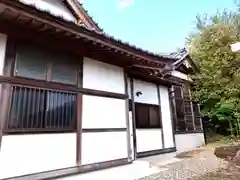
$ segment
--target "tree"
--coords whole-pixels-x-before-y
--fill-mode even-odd
[[[215,116],[219,120],[228,120],[232,135],[235,127],[237,134],[240,130],[240,60],[240,53],[235,53],[231,52],[230,45],[233,43],[240,41],[240,8],[237,8],[236,11],[229,11],[225,10],[221,12],[219,11],[214,15],[209,17],[206,15],[196,17],[196,31],[191,34],[187,41],[190,54],[200,69],[200,74],[193,76],[195,82],[194,95],[195,99],[201,104],[202,110],[202,114],[211,117]]]

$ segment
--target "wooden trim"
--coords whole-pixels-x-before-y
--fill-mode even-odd
[[[1,145],[2,139],[4,132],[5,125],[9,112],[10,106],[9,106],[11,99],[11,89],[9,85],[4,84],[0,84],[0,102],[2,106],[1,105],[0,112],[0,148],[1,150]],[[6,49],[5,56],[4,64],[3,69],[3,74],[6,76],[11,76],[11,75],[13,72],[15,60],[15,55],[16,47],[14,41],[10,38],[12,37],[7,37]]]
[[[191,91],[189,86],[186,88],[188,88],[190,99],[191,103],[190,101],[191,105],[192,119],[193,125],[193,129],[196,130],[195,121],[195,114],[193,108],[192,96]]]
[[[138,152],[137,154],[137,158],[141,158],[151,156],[163,154],[174,152],[176,152],[176,147],[172,147],[174,148],[170,148],[160,149],[154,150],[142,152]]]
[[[16,77],[12,77],[0,76],[0,83],[8,83],[17,85],[21,85],[26,86],[43,88],[48,89],[52,89],[68,91],[85,94],[86,95],[90,95],[95,96],[112,98],[121,99],[127,99],[128,97],[128,95],[126,94],[122,94],[110,92],[103,91],[90,89],[78,87],[75,85],[63,84],[61,83],[51,82],[40,80],[35,80],[27,78]]]
[[[13,74],[14,70],[16,54],[16,45],[14,41],[11,37],[11,36],[7,38],[6,50],[5,57],[4,67],[3,71],[3,75],[7,76],[11,76]]]
[[[90,128],[92,129],[88,128],[83,128],[82,131],[82,133],[93,133],[108,132],[123,132],[127,131],[127,128]]]
[[[163,125],[162,117],[161,104],[160,90],[159,87],[160,89],[159,85],[156,85],[157,89],[158,100],[159,106],[159,114],[161,126],[160,128],[162,129],[161,132],[162,144],[162,148],[166,147],[165,146],[164,138]]]
[[[133,64],[134,67],[142,68],[147,69],[156,70],[161,71],[163,68],[155,66],[143,65],[137,64]]]
[[[5,130],[4,132],[4,136],[18,135],[22,135],[39,134],[55,134],[72,133],[76,133],[76,130],[70,129],[55,129],[57,130],[51,129],[30,129],[24,130],[24,129],[22,130]]]
[[[56,170],[48,171],[37,173],[20,176],[8,178],[5,179],[8,180],[21,180],[26,179],[43,180],[47,180],[45,179],[52,180],[54,179],[68,177],[80,174],[94,171],[101,170],[113,167],[115,167],[132,163],[132,161],[129,161],[128,158],[124,158],[122,159],[118,159],[104,162],[96,163],[85,165],[80,166],[72,167],[61,169]]]
[[[76,139],[77,143],[76,141],[76,159],[77,165],[81,165],[81,161],[82,147],[82,104],[83,106],[82,98],[82,94],[79,93],[77,96],[77,130],[76,137],[77,135]]]
[[[81,162],[82,156],[81,158],[82,152],[82,115],[83,99],[83,95],[80,93],[78,93],[77,98],[77,123],[76,142],[76,159],[77,165],[81,165],[82,164]],[[83,87],[83,59],[82,57],[81,64],[77,70],[77,86],[81,88]]]
[[[203,127],[203,123],[201,115],[200,116],[200,122],[201,130],[202,132],[204,128]],[[199,113],[199,115],[201,111],[200,110],[200,105],[198,103],[197,105]]]
[[[180,87],[181,93],[181,98],[183,101],[183,106],[184,116],[185,126],[185,130],[188,131],[187,123],[185,109],[185,105],[184,92],[182,91],[184,91],[182,86]]]
[[[137,153],[137,145],[136,130],[136,118],[135,105],[134,98],[135,100],[134,95],[134,81],[132,77],[130,80],[131,99],[132,105],[132,121],[133,137],[133,141],[134,153],[134,157],[136,157]]]
[[[130,132],[129,116],[129,99],[126,99],[125,102],[126,114],[126,118],[127,134],[127,142],[128,158],[130,159],[133,152],[132,151],[131,146],[131,142],[130,137],[131,139]],[[125,94],[128,94],[128,78],[126,70],[124,70],[124,80],[125,90]]]
[[[175,132],[175,135],[182,134],[190,134],[199,133],[203,133],[203,130],[195,130],[193,131],[179,131]]]
[[[8,116],[10,107],[9,104],[11,100],[11,93],[10,86],[6,85],[2,84],[4,85],[0,85],[1,91],[0,95],[1,95],[0,99],[0,103],[5,105],[1,106],[0,111],[0,118],[1,116],[0,123],[0,148],[1,150],[1,146],[2,138],[4,134],[5,122],[6,124],[7,116]]]
[[[173,101],[170,96],[171,96],[170,91],[171,93],[171,88],[168,88],[169,103],[170,109],[171,118],[172,132],[174,146],[176,147],[175,131],[175,128],[173,118],[173,108],[171,104],[172,104],[171,101]]]
[[[84,57],[82,57],[81,60],[80,65],[77,71],[77,83],[78,87],[84,88],[83,87],[83,69],[84,61]]]
[[[171,100],[173,105],[172,110],[173,110],[172,113],[172,117],[173,119],[173,115],[174,115],[176,119],[175,120],[173,123],[175,124],[173,124],[174,126],[174,132],[176,132],[177,131],[179,127],[178,126],[178,120],[176,107],[175,96],[174,86],[172,86],[170,90],[171,90],[172,94],[172,96]]]

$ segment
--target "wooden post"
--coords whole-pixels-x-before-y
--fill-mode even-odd
[[[156,85],[157,89],[158,100],[159,108],[159,114],[161,126],[162,126],[161,131],[162,145],[163,150],[165,147],[164,139],[163,124],[162,118],[161,103],[160,91],[159,87],[160,89],[159,85]]]

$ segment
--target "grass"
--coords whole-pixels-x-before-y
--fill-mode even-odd
[[[237,137],[227,136],[217,134],[217,135],[212,136],[208,137],[207,135],[207,141],[208,145],[218,145],[216,144],[223,145],[235,145],[240,143],[240,138]]]

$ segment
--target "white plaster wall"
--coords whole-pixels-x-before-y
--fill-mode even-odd
[[[128,86],[128,91],[129,99],[131,99],[131,85],[129,77],[127,80]]]
[[[93,133],[83,133],[82,140],[82,164],[90,164],[94,163],[107,161],[119,159],[128,157],[127,150],[127,132],[95,132]]]
[[[164,137],[164,148],[167,148],[174,147],[174,141],[172,125],[171,113],[170,106],[168,90],[168,88],[164,86],[159,86],[160,95],[161,105],[162,121],[162,125]]]
[[[3,73],[3,71],[5,59],[6,46],[7,42],[7,35],[0,33],[0,75],[4,74]]]
[[[136,130],[137,152],[142,152],[154,150],[158,150],[163,148],[162,145],[162,140],[161,129],[138,129]]]
[[[108,64],[88,58],[84,58],[83,67],[83,87],[86,88],[111,92],[125,94],[125,93],[124,73],[123,68],[122,68]]]
[[[50,12],[53,15],[64,18],[65,19],[70,21],[74,21],[76,20],[75,18],[69,9],[63,4],[62,0],[18,0],[21,2],[25,4],[28,4],[33,5],[38,9],[44,11]]]
[[[0,154],[0,179],[9,177],[22,175],[46,171],[63,168],[72,167],[76,165],[76,133],[65,133],[63,134],[57,134],[19,135],[15,135],[3,136]]]
[[[188,75],[187,75],[181,72],[177,71],[175,71],[175,70],[171,72],[171,75],[179,78],[184,80],[192,82],[191,76],[190,78]]]
[[[82,117],[82,128],[126,128],[126,105],[125,100],[119,99],[101,97],[93,96],[83,95]]]
[[[145,103],[150,104],[154,104],[158,105],[158,101],[157,86],[155,84],[134,79],[134,97],[135,102]],[[136,96],[136,92],[140,92],[138,91],[142,92],[142,95],[138,96]]]
[[[193,149],[194,148],[201,146],[205,144],[204,138],[204,134],[202,133],[194,133],[190,134],[176,134],[175,137],[177,152],[182,152]]]

